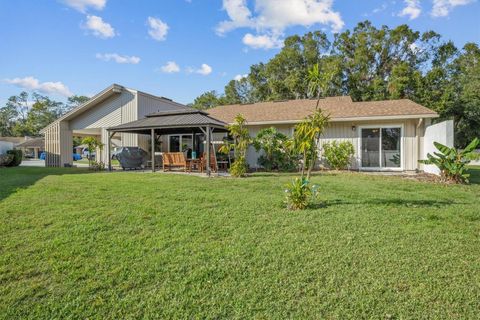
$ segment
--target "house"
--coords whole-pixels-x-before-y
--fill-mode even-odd
[[[97,136],[106,147],[102,150],[97,150],[97,159],[105,163],[109,162],[112,142],[115,138],[120,146],[138,146],[150,153],[154,162],[154,152],[176,152],[190,150],[200,154],[206,151],[204,146],[205,140],[220,141],[226,136],[225,124],[232,123],[235,116],[240,113],[245,117],[251,136],[255,136],[262,128],[273,126],[286,135],[293,135],[294,126],[315,110],[317,101],[308,99],[221,106],[208,110],[208,113],[195,111],[184,105],[167,98],[113,84],[93,97],[88,101],[64,115],[42,130],[45,137],[46,166],[64,166],[72,163],[73,136]],[[453,121],[434,123],[437,113],[409,100],[398,100],[363,102],[353,102],[349,96],[324,98],[320,100],[319,106],[331,119],[321,143],[334,140],[353,142],[355,153],[351,168],[365,170],[384,170],[407,171],[423,170],[434,173],[435,167],[420,165],[417,160],[426,158],[426,153],[434,151],[433,140],[448,145],[453,145]],[[258,167],[257,159],[260,155],[251,147],[248,153],[247,161],[252,168]]]
[[[108,128],[141,119],[149,114],[157,112],[188,109],[187,107],[164,97],[157,96],[119,85],[113,84],[94,96],[90,100],[67,113],[40,131],[45,137],[46,167],[61,167],[72,164],[73,137],[95,136],[106,146],[109,140]],[[149,151],[149,136],[130,133],[119,133],[114,139],[121,141],[121,146],[139,146]],[[107,147],[96,151],[98,160],[107,163],[109,159]]]
[[[322,98],[318,104],[322,111],[330,116],[330,123],[321,139],[321,144],[334,140],[341,141],[349,141],[353,144],[355,152],[351,167],[355,169],[368,170],[376,170],[409,171],[424,170],[430,172],[436,172],[434,167],[420,165],[418,160],[426,158],[426,153],[434,151],[433,141],[438,141],[447,145],[453,146],[453,120],[434,124],[433,120],[439,117],[437,113],[408,99],[365,102],[353,102],[349,96]],[[227,123],[232,123],[235,116],[240,113],[245,117],[251,136],[255,136],[262,128],[273,126],[283,133],[289,136],[293,135],[294,126],[315,110],[317,102],[316,98],[296,100],[278,101],[221,106],[207,110],[211,116]],[[250,146],[247,158],[250,167],[258,167],[257,161],[259,154]]]
[[[0,136],[0,154],[3,154],[10,150],[14,149],[17,145],[28,140],[30,138],[26,136],[24,137],[10,137]]]
[[[17,145],[15,148],[18,149],[22,150],[24,158],[31,158],[38,159],[40,155],[44,150],[45,143],[45,139],[43,138],[31,138]]]

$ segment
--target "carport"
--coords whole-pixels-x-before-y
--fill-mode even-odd
[[[158,136],[177,134],[191,134],[194,136],[202,133],[205,137],[206,148],[207,174],[210,175],[210,157],[212,136],[214,132],[219,133],[228,133],[227,124],[210,116],[205,112],[193,109],[183,109],[185,110],[166,111],[149,114],[145,118],[116,126],[106,129],[109,133],[107,147],[108,159],[108,167],[110,171],[112,170],[111,159],[111,139],[117,133],[124,133],[150,135],[151,147],[151,152],[152,172],[155,172],[155,142]],[[195,138],[192,142],[195,143]]]

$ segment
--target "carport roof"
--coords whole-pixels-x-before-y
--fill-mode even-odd
[[[147,115],[146,118],[141,119],[109,128],[108,131],[113,132],[125,132],[143,134],[150,134],[150,129],[155,129],[157,133],[164,134],[189,133],[196,132],[200,133],[204,131],[201,128],[209,126],[217,131],[226,131],[227,124],[210,116],[205,112],[193,109],[189,109],[185,110],[179,110],[160,112]]]

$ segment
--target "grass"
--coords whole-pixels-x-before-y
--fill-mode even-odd
[[[113,173],[93,173],[80,169],[13,168],[0,170],[0,319],[98,318],[102,319],[167,318],[329,318],[337,319],[382,318],[400,319],[477,318],[480,307],[480,168],[474,168],[471,186],[448,186],[404,180],[400,178],[350,173],[320,174],[312,179],[321,186],[323,205],[300,212],[290,212],[283,209],[283,187],[292,175],[259,174],[245,179],[214,178],[210,179],[189,176],[125,172]]]

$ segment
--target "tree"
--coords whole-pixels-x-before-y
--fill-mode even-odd
[[[302,180],[305,176],[305,170],[307,170],[307,180],[309,179],[315,163],[318,158],[318,154],[320,139],[329,121],[329,117],[323,114],[322,109],[318,109],[312,114],[307,117],[301,122],[295,126],[294,139],[294,149],[303,157],[301,172]]]
[[[14,131],[15,122],[18,116],[18,112],[16,108],[12,105],[7,105],[1,108],[0,109],[0,136],[12,136]]]
[[[368,21],[358,23],[352,30],[347,30],[335,36],[332,43],[322,31],[309,32],[303,35],[295,35],[285,38],[283,49],[268,61],[252,65],[248,76],[238,81],[231,80],[225,88],[225,94],[210,96],[210,101],[200,104],[202,108],[223,104],[248,103],[277,100],[315,98],[339,95],[350,95],[354,101],[400,99],[410,99],[439,113],[441,120],[454,118],[455,124],[455,145],[462,148],[475,137],[480,135],[480,113],[479,46],[474,43],[468,43],[459,51],[451,41],[443,41],[440,35],[434,31],[418,32],[405,25],[392,28],[385,26],[378,28]]]
[[[89,167],[92,168],[92,155],[95,150],[102,150],[103,148],[103,143],[100,142],[97,138],[93,137],[85,137],[84,139],[83,137],[82,144],[88,145],[87,146],[88,153]]]
[[[67,112],[83,104],[89,100],[90,100],[90,98],[86,96],[80,95],[74,95],[69,97],[68,97],[65,111],[63,112]]]
[[[222,104],[222,100],[216,92],[216,91],[212,90],[204,93],[195,99],[192,105],[191,106],[196,109],[203,110],[215,107]]]
[[[251,141],[248,130],[246,126],[246,120],[240,113],[234,118],[234,123],[228,126],[229,134],[233,139],[233,143],[224,142],[226,143],[221,147],[220,151],[224,153],[229,153],[233,148],[234,154],[234,162],[230,168],[230,172],[233,176],[238,177],[242,177],[247,173],[248,167],[247,163],[246,158],[247,151]]]

